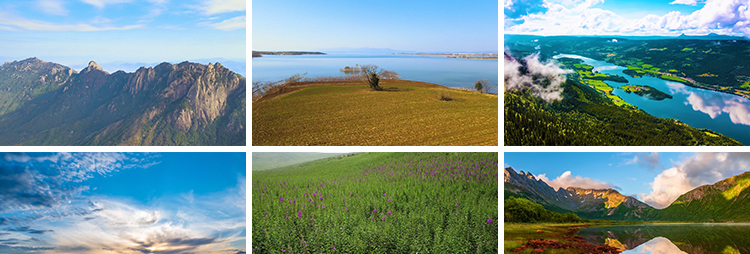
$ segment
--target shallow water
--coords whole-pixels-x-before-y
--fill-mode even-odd
[[[437,57],[402,55],[361,55],[333,54],[331,55],[312,55],[280,56],[268,55],[252,58],[252,82],[263,81],[280,81],[293,75],[307,73],[304,77],[333,76],[345,75],[339,70],[347,66],[353,67],[357,64],[374,64],[386,70],[395,71],[404,79],[433,83],[451,87],[466,87],[473,88],[477,80],[486,79],[495,86],[491,93],[497,93],[498,79],[498,60],[441,58]]]
[[[652,115],[662,118],[674,118],[697,128],[707,128],[739,141],[746,145],[750,145],[750,99],[735,95],[702,89],[692,87],[679,83],[646,76],[638,78],[633,78],[621,72],[627,68],[596,60],[575,55],[569,55],[563,54],[558,57],[570,57],[583,59],[585,64],[594,66],[594,71],[611,75],[616,74],[624,77],[629,80],[627,84],[648,85],[673,96],[673,99],[666,99],[661,101],[651,100],[632,93],[628,94],[621,89],[615,89],[613,93],[629,103],[634,105]],[[609,81],[604,81],[609,85],[616,88],[626,84]]]
[[[678,223],[673,224],[647,224],[584,228],[577,233],[591,244],[602,245],[608,242],[614,246],[621,246],[625,251],[621,253],[651,253],[655,254],[668,253],[750,253],[750,224],[742,223]]]

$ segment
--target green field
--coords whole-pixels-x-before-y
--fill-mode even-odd
[[[252,253],[390,253],[498,253],[498,153],[368,153],[323,159],[285,168],[252,173]]]
[[[372,91],[361,81],[346,81],[297,83],[287,88],[283,93],[253,102],[252,122],[253,126],[252,145],[259,145],[498,145],[498,99],[497,95],[452,89],[428,83],[400,80],[382,80],[381,85],[385,91]],[[449,101],[440,100],[440,96],[449,97]]]

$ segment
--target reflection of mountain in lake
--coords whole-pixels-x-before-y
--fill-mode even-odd
[[[750,224],[742,224],[653,224],[618,226],[595,228],[585,228],[580,230],[578,234],[590,243],[599,245],[607,243],[607,239],[615,239],[624,245],[627,250],[635,250],[639,253],[647,252],[656,253],[678,253],[676,249],[688,253],[750,253],[750,237],[747,233],[750,228]]]

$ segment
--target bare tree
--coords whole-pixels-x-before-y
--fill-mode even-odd
[[[388,71],[384,70],[376,65],[372,64],[367,64],[365,65],[360,65],[359,67],[364,78],[367,82],[370,87],[374,90],[381,90],[379,83],[380,79],[392,79],[396,80],[400,79],[400,75],[393,71]]]
[[[490,90],[491,92],[491,89],[495,87],[495,86],[485,79],[481,79],[477,81],[474,86],[475,90],[476,90],[482,93],[489,93]]]

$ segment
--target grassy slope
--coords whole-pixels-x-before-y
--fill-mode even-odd
[[[388,91],[371,91],[362,82],[351,82],[301,83],[296,91],[253,103],[253,145],[497,145],[498,135],[498,96],[445,88],[437,85],[420,82],[400,80],[382,80],[381,85]],[[448,95],[454,101],[441,101],[437,99],[440,94]]]
[[[338,157],[333,157],[283,168],[252,173],[253,253],[276,253],[283,249],[288,253],[327,253],[335,250],[346,253],[497,253],[497,231],[498,215],[497,206],[488,204],[497,204],[497,153],[369,153]],[[441,168],[426,166],[432,163],[452,163],[452,167],[474,165],[494,175],[481,181],[447,181],[411,179],[412,176],[439,177],[435,175],[414,173],[416,168],[428,170]],[[312,204],[307,197],[317,198]],[[493,223],[486,223],[487,218],[493,218]],[[375,214],[379,217],[374,220],[369,218]],[[303,218],[296,218],[301,210]],[[317,190],[319,195],[311,196]],[[315,207],[323,204],[325,208]],[[482,164],[481,161],[494,163]],[[373,169],[365,172],[364,168]],[[294,205],[288,200],[295,200]]]
[[[739,142],[707,129],[698,129],[679,123],[675,123],[674,120],[657,118],[639,110],[626,109],[615,105],[590,88],[569,81],[564,84],[563,100],[552,103],[546,103],[527,94],[510,92],[505,92],[505,145],[668,145],[741,145]]]

